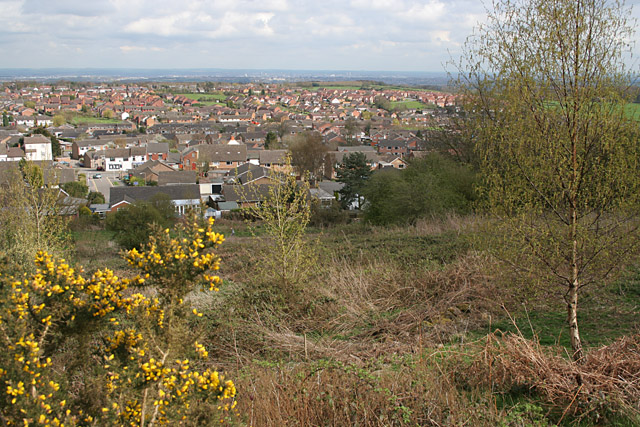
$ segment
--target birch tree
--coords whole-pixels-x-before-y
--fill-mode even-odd
[[[634,32],[629,10],[620,0],[494,0],[486,22],[467,41],[460,68],[460,82],[467,100],[483,177],[481,191],[488,209],[500,219],[498,225],[511,249],[509,259],[514,266],[537,274],[565,303],[574,361],[582,361],[584,352],[578,326],[578,303],[584,287],[600,283],[631,256],[638,245],[639,156],[637,126],[625,113],[632,78],[624,63],[631,50],[630,40]]]

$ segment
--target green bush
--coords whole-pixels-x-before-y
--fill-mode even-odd
[[[318,200],[314,200],[311,205],[311,215],[309,225],[315,227],[325,227],[338,224],[346,224],[349,220],[349,213],[341,208],[340,203],[334,200],[330,206],[323,206]]]
[[[452,212],[461,214],[470,213],[475,198],[474,189],[475,175],[470,167],[435,153],[424,158],[411,162],[407,169],[401,170],[390,169],[376,172],[367,183],[362,192],[366,202],[364,207],[365,219],[374,224],[411,223],[420,218],[431,216],[440,217]]]
[[[107,229],[115,232],[115,239],[124,249],[139,248],[148,241],[149,236],[152,232],[153,226],[155,224],[163,228],[167,227],[171,225],[175,216],[175,211],[170,201],[159,197],[150,202],[146,202],[140,201],[118,211],[107,215],[106,224]]]
[[[69,196],[77,198],[86,198],[88,194],[88,187],[85,182],[75,181],[73,182],[68,182],[61,185],[62,189],[69,194]]]

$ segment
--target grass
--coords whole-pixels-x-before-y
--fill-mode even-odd
[[[87,116],[75,115],[70,121],[70,123],[77,126],[78,125],[88,124],[95,123],[119,123],[123,120],[112,118],[114,119],[102,118],[104,117]]]
[[[317,82],[308,82],[303,89],[316,89],[339,90],[373,90],[371,89],[380,90],[400,90],[409,91],[432,92],[441,92],[436,90],[405,86],[378,84],[367,81],[362,82],[356,81],[346,81],[344,82],[333,82],[329,83]]]
[[[501,266],[473,247],[471,237],[479,219],[468,217],[453,217],[442,220],[424,220],[411,227],[369,227],[358,222],[308,233],[318,258],[316,273],[298,287],[284,288],[266,275],[257,274],[256,264],[265,255],[261,242],[254,239],[244,221],[218,220],[215,227],[228,238],[217,253],[223,258],[219,275],[225,279],[220,292],[194,296],[192,301],[209,321],[203,341],[211,344],[209,350],[217,365],[224,368],[240,389],[239,410],[245,425],[461,425],[544,425],[537,422],[573,422],[598,411],[602,419],[632,426],[635,419],[619,409],[618,396],[603,388],[609,415],[588,394],[577,396],[575,389],[561,389],[561,398],[555,398],[556,387],[570,385],[575,377],[565,359],[554,357],[568,346],[564,310],[546,295],[533,295],[525,311],[497,281]],[[640,269],[631,268],[619,281],[581,298],[580,327],[587,351],[638,331],[637,307],[640,302]],[[101,230],[77,232],[78,259],[91,265],[126,268],[117,258],[118,248],[110,246],[111,233]],[[521,367],[536,368],[529,356],[563,381],[538,383],[534,376],[518,378]],[[522,334],[508,341],[490,333],[496,329],[517,332],[500,302],[512,313]],[[634,356],[625,346],[608,362],[615,363],[619,355]],[[579,403],[564,415],[574,395]]]
[[[227,96],[223,94],[215,94],[193,93],[179,93],[178,95],[185,97],[203,104],[208,105],[214,104],[225,101],[227,98]]]
[[[633,119],[636,121],[640,121],[640,104],[638,103],[630,103],[625,106],[625,113],[628,117]]]
[[[608,344],[622,336],[635,334],[640,330],[640,319],[638,315],[638,304],[640,300],[640,269],[632,267],[615,283],[597,288],[585,289],[580,298],[578,317],[580,332],[583,343],[586,347],[593,347]],[[533,339],[535,335],[542,345],[560,345],[567,349],[571,347],[568,332],[566,309],[560,304],[543,304],[534,301],[534,306],[518,310],[513,313],[515,324],[508,318],[504,317],[491,325],[492,330],[498,329],[515,333],[519,330],[526,338]]]
[[[113,232],[104,229],[100,226],[93,226],[85,227],[71,233],[76,247],[75,260],[78,264],[83,266],[85,270],[90,271],[101,268],[122,269],[127,269],[126,262],[120,257],[120,249],[113,240]]]
[[[419,101],[392,101],[391,104],[392,108],[402,107],[406,107],[406,109],[427,110],[437,108],[431,104],[425,104]]]

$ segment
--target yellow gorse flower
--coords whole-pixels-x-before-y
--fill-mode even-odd
[[[36,254],[34,274],[19,280],[11,280],[5,311],[0,311],[0,324],[12,323],[17,338],[5,344],[11,365],[0,368],[0,384],[11,405],[0,409],[5,418],[46,425],[108,424],[139,425],[143,414],[155,413],[156,423],[168,424],[186,417],[194,397],[200,400],[215,399],[225,411],[235,406],[236,389],[233,382],[212,370],[197,371],[187,358],[168,359],[170,334],[174,333],[170,326],[191,310],[199,318],[203,314],[189,307],[185,297],[199,287],[217,292],[221,279],[214,272],[220,269],[220,260],[212,250],[224,241],[224,237],[212,230],[213,222],[211,218],[203,227],[194,221],[183,228],[181,238],[173,238],[168,228],[152,238],[149,245],[140,250],[132,249],[125,254],[125,260],[140,273],[132,278],[122,278],[109,269],[101,269],[86,278],[81,269],[74,269],[63,259],[57,260],[44,251]],[[100,367],[105,379],[105,404],[97,413],[74,412],[64,377],[53,370],[53,363],[42,348],[53,332],[66,325],[81,325],[91,321],[98,333],[94,351],[102,354]],[[192,341],[194,353],[201,359],[207,359],[209,354],[202,344]],[[158,294],[152,297],[142,288],[152,287]]]

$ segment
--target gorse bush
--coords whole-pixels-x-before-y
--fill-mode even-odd
[[[223,236],[212,230],[212,220],[203,225],[192,219],[175,231],[176,237],[172,237],[169,229],[157,231],[140,251],[133,249],[125,253],[125,259],[139,273],[131,278],[121,278],[109,269],[101,269],[90,275],[72,267],[63,259],[55,259],[44,251],[37,254],[35,272],[20,279],[3,275],[0,299],[0,343],[6,350],[0,354],[0,419],[4,425],[145,425],[174,424],[183,420],[219,421],[235,406],[235,386],[207,364],[208,350],[199,340],[198,324],[202,314],[188,304],[187,294],[216,291],[221,281],[215,273],[219,268],[219,259],[212,250],[224,240]]]

